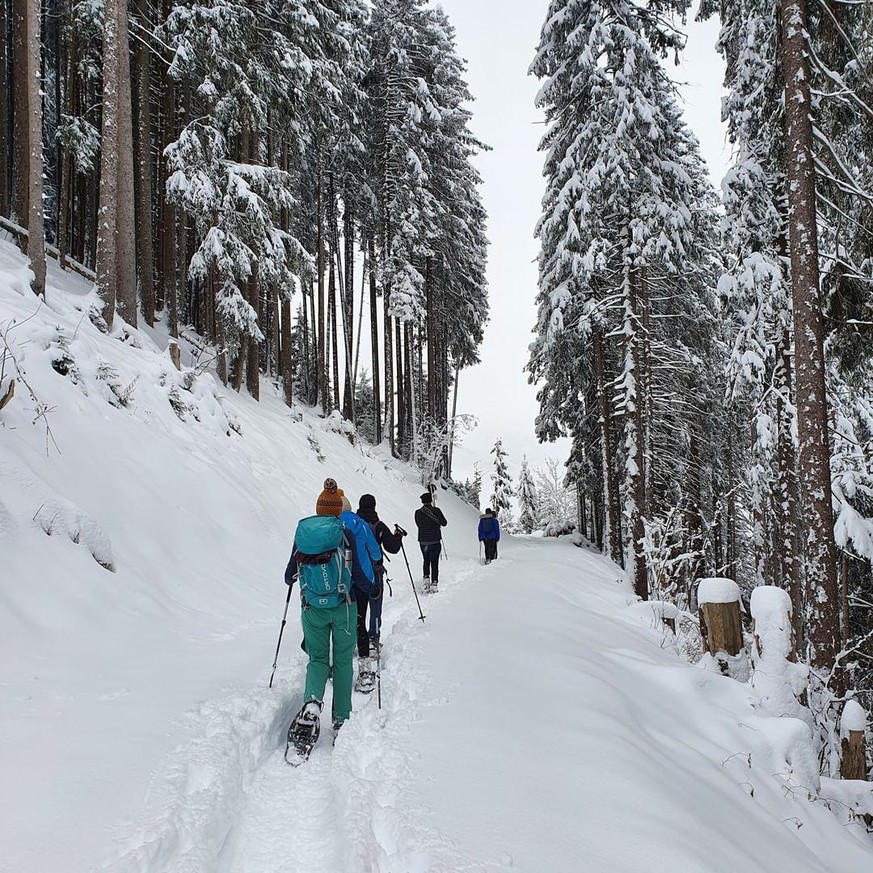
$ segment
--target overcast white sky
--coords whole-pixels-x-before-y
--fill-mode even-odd
[[[480,157],[477,164],[484,179],[483,196],[489,216],[489,270],[491,317],[481,351],[482,364],[460,374],[458,412],[475,414],[480,423],[476,431],[465,437],[463,446],[456,454],[454,477],[464,479],[477,459],[485,472],[491,472],[489,452],[497,436],[502,437],[515,475],[524,452],[535,467],[551,456],[563,462],[568,452],[567,442],[539,446],[534,435],[534,419],[538,410],[535,387],[528,385],[523,369],[535,316],[537,245],[533,235],[543,189],[542,158],[536,147],[544,128],[533,102],[540,83],[527,75],[549,0],[439,0],[456,28],[459,51],[468,61],[468,81],[475,97],[473,127],[476,134],[494,149]],[[716,22],[688,23],[689,41],[682,67],[675,69],[675,79],[687,82],[682,88],[689,125],[696,132],[716,186],[720,182],[728,162],[720,120],[720,93],[724,67],[714,47],[718,29]]]

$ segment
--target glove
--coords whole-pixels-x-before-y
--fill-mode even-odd
[[[397,537],[402,539],[406,535],[406,531],[403,530],[396,525],[395,524],[394,535]]]

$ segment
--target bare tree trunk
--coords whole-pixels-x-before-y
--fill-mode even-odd
[[[62,270],[66,270],[66,263],[70,248],[70,230],[73,189],[73,162],[71,150],[59,141],[59,178],[57,244],[59,255],[59,264]],[[74,113],[74,97],[79,87],[76,71],[77,41],[72,27],[66,28],[67,37],[63,42],[66,54],[65,82],[63,92],[63,113],[71,117]]]
[[[415,353],[412,335],[413,325],[406,321],[403,333],[405,365],[404,366],[406,390],[407,430],[407,441],[409,445],[408,457],[411,457],[413,448],[416,442],[417,430],[415,379],[416,372]]]
[[[778,377],[779,393],[777,403],[778,431],[779,505],[779,533],[778,544],[781,585],[789,592],[792,603],[792,620],[796,648],[801,648],[803,639],[803,602],[800,576],[796,558],[800,553],[801,545],[799,541],[796,492],[796,454],[793,433],[793,417],[786,406],[792,396],[792,366],[790,350],[790,338],[787,331],[782,335]]]
[[[338,265],[342,306],[343,310],[343,331],[346,362],[345,367],[345,384],[343,396],[343,415],[350,421],[355,421],[355,388],[356,374],[353,367],[354,323],[354,224],[349,193],[347,188],[344,193],[343,214],[344,270]],[[337,246],[337,253],[339,261],[339,246]]]
[[[806,529],[806,600],[809,605],[809,659],[813,667],[826,672],[833,667],[840,649],[839,604],[833,523],[822,319],[819,301],[819,274],[816,211],[816,184],[811,113],[810,74],[804,36],[807,20],[805,0],[780,0],[782,39],[782,74],[784,90],[789,220],[789,242],[794,328],[799,457],[799,484]],[[843,671],[836,671],[833,686],[837,693],[843,692]]]
[[[176,101],[175,86],[165,66],[162,62],[159,67],[160,94],[160,123],[158,183],[156,187],[159,206],[159,280],[155,293],[155,308],[176,312],[176,270],[177,256],[175,242],[175,209],[167,199],[166,188],[169,172],[165,151],[176,137]],[[165,21],[172,8],[172,0],[163,0],[162,16]],[[177,317],[170,317],[170,336],[175,337],[178,333]],[[222,342],[225,335],[222,329]]]
[[[119,153],[117,159],[118,185],[117,217],[118,225],[117,250],[117,306],[125,321],[133,327],[137,326],[138,319],[136,285],[135,236],[134,159],[132,120],[130,50],[128,28],[128,0],[117,0],[118,23],[117,28],[118,47],[117,56],[118,69],[117,110]]]
[[[453,458],[453,450],[455,441],[454,436],[454,424],[457,414],[458,386],[460,367],[456,364],[454,372],[453,397],[452,408],[452,433],[448,448],[447,467],[447,476],[451,478]]]
[[[118,161],[120,147],[118,126],[119,74],[120,66],[118,61],[119,47],[118,21],[120,0],[105,0],[104,11],[103,78],[100,185],[99,196],[97,250],[97,283],[99,295],[102,302],[102,315],[108,330],[112,328],[115,312],[118,282],[118,184],[119,180]]]
[[[134,178],[136,190],[137,224],[136,240],[140,295],[144,321],[150,326],[154,326],[155,318],[152,201],[152,165],[151,146],[152,124],[150,79],[151,75],[151,51],[141,38],[134,41],[134,54],[137,77],[137,123],[135,127],[136,161],[138,170]],[[139,0],[137,10],[144,27],[150,27],[150,4],[145,0]]]
[[[27,0],[26,44],[27,48],[27,62],[26,71],[27,83],[28,161],[28,231],[27,254],[34,277],[31,287],[36,296],[44,296],[46,272],[43,203],[43,181],[42,102],[40,87],[40,52],[41,48],[40,27],[40,0]]]
[[[644,515],[646,501],[643,420],[643,388],[641,378],[643,363],[642,325],[640,321],[638,287],[639,276],[632,265],[628,262],[624,281],[625,317],[628,328],[624,382],[626,386],[625,439],[628,454],[625,478],[625,496],[628,531],[629,558],[632,568],[634,589],[637,596],[644,600],[648,598],[648,572],[642,543],[645,534]]]
[[[11,18],[9,0],[0,0],[0,215],[9,216],[10,210],[9,196],[10,192],[10,172],[11,168],[10,135],[12,128],[12,85],[10,73],[11,36],[10,31]]]
[[[438,424],[436,392],[438,387],[437,382],[435,362],[437,357],[437,347],[438,340],[435,322],[435,299],[436,291],[433,281],[431,258],[427,258],[425,272],[426,326],[427,338],[427,412],[434,424]]]
[[[396,317],[394,321],[394,341],[396,384],[396,416],[397,434],[396,441],[397,453],[400,457],[408,458],[407,432],[406,385],[403,361],[402,322]]]
[[[324,413],[330,413],[330,399],[328,389],[327,354],[325,311],[324,252],[323,225],[323,190],[321,162],[320,153],[317,160],[317,180],[316,189],[317,231],[316,248],[318,295],[317,336],[317,373],[318,383],[317,402],[321,403]]]
[[[11,26],[12,48],[12,106],[13,110],[11,216],[12,221],[23,226],[27,224],[29,215],[29,183],[30,127],[28,115],[28,77],[14,71],[26,71],[29,63],[28,40],[28,0],[12,0],[12,19]],[[26,251],[26,241],[22,238],[17,241],[22,251]]]
[[[291,314],[290,299],[286,298],[281,301],[281,341],[280,368],[284,391],[284,399],[287,406],[293,406],[293,364],[291,334]]]
[[[338,351],[338,329],[336,290],[336,273],[333,259],[330,259],[328,282],[328,327],[330,335],[330,349],[333,380],[333,408],[340,409],[340,381]]]
[[[377,445],[381,443],[382,437],[380,366],[378,328],[377,290],[375,264],[375,241],[371,238],[368,243],[368,251],[370,306],[371,345],[372,367],[372,378],[374,405],[374,415],[375,441]]]
[[[618,517],[620,510],[612,468],[611,408],[603,344],[603,330],[595,325],[592,335],[594,366],[602,467],[604,507],[603,530],[602,534],[604,551],[616,564],[623,565]]]
[[[383,304],[384,370],[385,391],[384,396],[385,418],[385,428],[388,432],[389,444],[392,455],[397,455],[397,446],[395,428],[394,398],[393,387],[394,378],[393,371],[393,320],[389,313],[390,305],[390,289],[386,286],[383,290]]]

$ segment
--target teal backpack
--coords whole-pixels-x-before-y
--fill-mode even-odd
[[[330,608],[347,601],[351,585],[351,558],[341,522],[334,516],[312,516],[299,520],[295,534],[295,555],[298,565],[298,575],[302,598],[307,605],[319,608]]]

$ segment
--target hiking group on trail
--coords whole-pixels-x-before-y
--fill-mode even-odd
[[[384,587],[386,583],[384,553],[395,554],[403,549],[404,530],[396,525],[393,531],[378,517],[374,495],[362,494],[356,513],[334,479],[327,478],[316,502],[316,515],[299,520],[284,580],[289,587],[286,611],[295,579],[299,581],[304,639],[303,647],[308,656],[303,705],[289,727],[285,758],[294,765],[306,760],[318,739],[327,678],[332,678],[333,688],[332,719],[334,738],[352,711],[352,690],[370,694],[379,681],[376,662],[381,646],[380,636]],[[440,510],[432,505],[431,492],[421,496],[423,507],[414,514],[424,563],[425,591],[437,591],[441,528],[448,523]],[[358,654],[358,677],[353,681],[353,662],[355,647]]]

